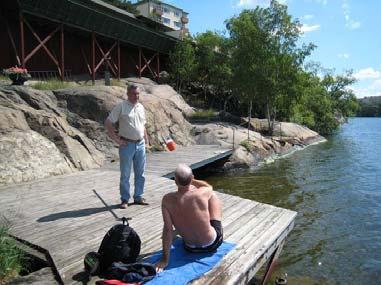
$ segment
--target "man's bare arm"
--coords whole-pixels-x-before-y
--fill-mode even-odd
[[[108,134],[110,138],[118,144],[121,145],[126,144],[126,142],[119,137],[115,130],[113,123],[107,118],[105,122],[105,127]]]
[[[144,129],[144,138],[146,146],[150,146],[150,142],[149,141],[147,131],[145,127]]]
[[[163,253],[162,259],[156,264],[156,270],[158,273],[164,270],[164,268],[168,265],[170,256],[170,249],[173,239],[173,225],[171,217],[169,212],[165,207],[164,199],[163,198],[162,207],[162,212],[164,224],[163,229],[162,241]]]
[[[193,178],[191,184],[196,187],[198,188],[203,187],[211,187],[212,189],[212,186],[205,181],[201,180],[197,180]]]

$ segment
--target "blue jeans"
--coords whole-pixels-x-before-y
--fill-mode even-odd
[[[130,183],[129,183],[132,164],[134,169],[134,184],[135,188],[133,197],[135,201],[141,200],[144,190],[145,178],[144,173],[146,157],[145,154],[145,141],[143,140],[137,143],[132,142],[128,142],[127,145],[123,145],[119,147],[120,167],[121,174],[120,179],[120,193],[122,202],[126,201],[127,203],[130,198]]]

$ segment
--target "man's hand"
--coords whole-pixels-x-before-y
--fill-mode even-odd
[[[126,145],[129,143],[123,139],[119,137],[118,136],[115,140],[116,143],[120,146]]]
[[[162,259],[163,260],[160,260],[155,266],[157,274],[158,273],[162,272],[167,265],[168,265],[168,261],[166,261]]]

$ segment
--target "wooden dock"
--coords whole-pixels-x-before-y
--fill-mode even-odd
[[[86,171],[15,185],[0,187],[0,215],[10,221],[12,225],[11,234],[34,245],[41,247],[48,252],[61,279],[64,284],[80,284],[83,277],[83,259],[86,253],[97,250],[104,235],[111,226],[116,223],[115,219],[94,193],[94,188],[119,217],[125,216],[133,219],[129,223],[138,233],[142,241],[141,255],[145,256],[161,250],[161,240],[162,220],[160,206],[162,196],[167,192],[177,190],[174,181],[169,179],[178,163],[186,163],[194,169],[231,155],[232,151],[218,146],[197,146],[178,148],[175,152],[152,153],[147,156],[146,183],[145,195],[151,206],[132,205],[126,209],[119,209],[119,173],[118,164],[109,165],[101,169]],[[221,193],[218,194],[223,204],[223,223],[225,240],[238,244],[223,260],[220,264],[191,284],[206,285],[204,284],[247,284],[266,261],[279,254],[286,237],[292,229],[296,212]]]

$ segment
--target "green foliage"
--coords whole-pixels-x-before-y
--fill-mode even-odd
[[[243,146],[248,152],[252,152],[253,151],[253,147],[250,143],[250,141],[246,140],[242,141],[241,140],[240,145]]]
[[[373,97],[366,97],[359,100],[360,107],[357,111],[357,116],[364,117],[381,117],[381,96],[375,96]]]
[[[352,92],[346,87],[353,82],[349,74],[337,76],[326,75],[321,79],[317,75],[318,69],[313,72],[300,71],[298,74],[298,87],[297,91],[300,95],[296,104],[292,106],[292,110],[290,118],[293,122],[304,125],[322,134],[329,134],[335,131],[339,125],[338,119],[334,114],[348,116],[355,113],[358,108],[357,100]]]
[[[132,3],[131,1],[119,0],[102,0],[105,2],[116,7],[131,13],[136,15],[137,13],[138,15],[138,11]]]
[[[5,284],[11,279],[16,276],[21,269],[22,265],[23,253],[16,245],[16,241],[7,235],[10,228],[4,226],[0,226],[0,284]]]
[[[287,10],[287,6],[281,4],[276,1],[272,1],[267,9],[258,7],[254,10],[244,10],[238,17],[234,17],[227,21],[227,26],[232,42],[233,81],[235,89],[246,102],[253,101],[258,112],[268,117],[269,123],[277,117],[280,109],[284,118],[290,113],[290,107],[297,98],[295,87],[297,83],[296,75],[306,56],[310,54],[314,46],[310,45],[298,48],[297,43],[300,33],[300,25],[298,21],[293,21]]]
[[[8,76],[0,75],[0,81],[9,81],[10,83],[10,80]]]
[[[272,0],[268,8],[257,7],[253,10],[243,10],[239,15],[227,20],[226,25],[229,36],[209,31],[201,34],[197,34],[193,42],[189,38],[178,44],[174,52],[170,55],[171,69],[171,75],[176,84],[176,89],[181,91],[183,87],[189,88],[189,84],[192,80],[192,88],[197,89],[195,93],[200,94],[198,87],[202,90],[204,105],[213,108],[217,106],[225,111],[229,111],[241,116],[247,116],[247,111],[252,102],[253,109],[251,114],[258,117],[267,117],[270,131],[275,120],[290,120],[304,125],[323,134],[332,133],[338,126],[338,116],[352,116],[358,111],[359,107],[357,100],[349,86],[355,82],[351,72],[347,72],[341,75],[333,75],[330,71],[325,71],[317,64],[304,65],[305,58],[310,55],[315,46],[311,44],[299,46],[298,41],[301,35],[301,25],[288,14],[287,6]],[[378,107],[366,107],[373,115]]]
[[[203,93],[204,99],[212,109],[216,105],[223,106],[230,95],[230,88],[232,76],[231,64],[228,56],[229,50],[229,40],[222,35],[216,32],[207,31],[207,32],[201,34],[197,34],[195,38],[195,53],[196,67],[195,80],[200,84]]]
[[[190,116],[190,118],[195,119],[208,119],[216,116],[216,111],[212,109],[202,110],[201,109],[196,111]]]
[[[172,80],[174,80],[176,85],[176,90],[181,93],[182,88],[185,84],[189,84],[189,83],[194,77],[196,69],[195,52],[191,39],[187,38],[182,41],[177,43],[174,51],[170,53],[169,58],[170,64],[170,68]]]
[[[54,90],[67,88],[71,86],[72,85],[68,82],[63,81],[55,79],[53,79],[46,81],[41,81],[30,85],[35,89],[42,90]]]

